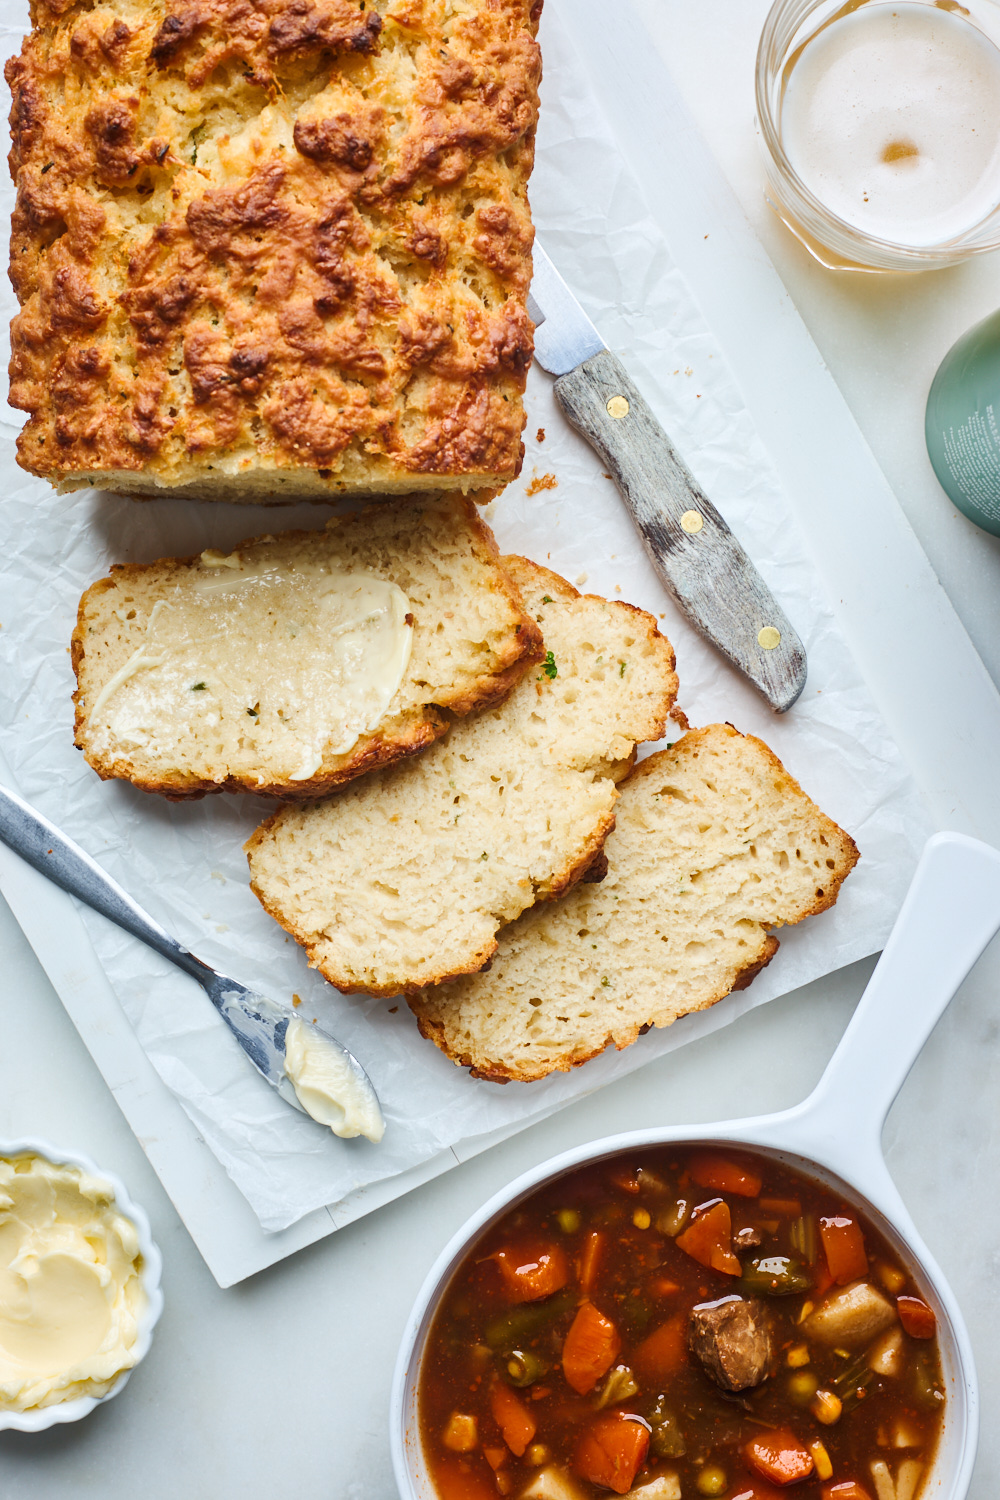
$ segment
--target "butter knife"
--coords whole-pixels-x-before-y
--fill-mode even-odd
[[[567,418],[604,460],[627,506],[655,570],[687,619],[754,685],[777,712],[786,712],[800,696],[806,681],[806,655],[802,642],[729,526],[695,480],[621,362],[610,351],[536,239],[529,312],[535,323],[535,358],[555,378],[555,397]]]
[[[207,965],[169,934],[123,890],[92,857],[29,804],[7,788],[0,786],[0,840],[49,880],[143,942],[198,982],[254,1067],[291,1106],[329,1126],[335,1134],[347,1138],[362,1134],[377,1144],[385,1127],[375,1090],[365,1070],[349,1050],[319,1024],[308,1029],[320,1039],[320,1045],[336,1059],[344,1100],[343,1119],[322,1119],[301,1101],[285,1066],[286,1036],[294,1013]]]

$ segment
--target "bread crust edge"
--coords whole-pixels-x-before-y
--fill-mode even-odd
[[[449,1048],[443,1024],[422,1015],[417,1005],[417,993],[407,994],[407,1002],[416,1019],[420,1035],[435,1045],[457,1066],[469,1068],[471,1077],[492,1083],[536,1082],[559,1072],[569,1072],[600,1055],[612,1044],[618,1052],[631,1045],[650,1028],[665,1028],[681,1017],[673,1015],[629,1026],[616,1033],[609,1031],[602,1042],[584,1055],[566,1057],[543,1069],[511,1069],[500,1065],[478,1066],[470,1055],[457,1053]],[[695,738],[722,727],[733,737],[751,741],[776,770],[787,788],[805,798],[816,808],[840,853],[840,858],[828,881],[809,906],[779,925],[792,925],[830,909],[838,898],[841,886],[861,857],[855,840],[812,801],[767,744],[754,735],[743,733],[727,722],[724,726],[707,726],[702,729],[692,728],[687,732]],[[693,1014],[710,1008],[728,995],[746,989],[771,961],[779,949],[779,942],[772,932],[763,931],[761,948],[757,956],[736,972],[731,983],[683,1014]],[[629,779],[659,774],[669,751],[665,749],[654,753],[636,766]]]
[[[601,1043],[584,1054],[564,1058],[547,1069],[521,1070],[507,1069],[501,1066],[480,1067],[467,1055],[457,1055],[449,1049],[443,1038],[444,1027],[422,1016],[408,995],[408,1003],[415,1016],[421,1036],[435,1044],[456,1066],[469,1068],[470,1077],[483,1081],[501,1084],[512,1082],[532,1083],[541,1081],[555,1073],[568,1073],[599,1056],[611,1045],[618,1051],[624,1050],[652,1028],[663,1029],[681,1017],[671,1016],[668,1020],[640,1023],[619,1032],[608,1032]],[[746,989],[763,969],[769,964],[779,948],[778,940],[772,934],[765,934],[760,954],[737,973],[732,983],[684,1014],[688,1015],[711,1008],[731,994]]]

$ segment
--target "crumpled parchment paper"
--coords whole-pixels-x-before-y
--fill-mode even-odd
[[[420,1038],[405,1004],[340,996],[308,969],[302,953],[265,914],[250,891],[243,842],[270,807],[253,798],[217,797],[175,806],[120,783],[101,783],[73,747],[69,642],[80,592],[112,564],[219,547],[276,527],[324,524],[323,508],[275,510],[166,501],[143,503],[94,494],[59,497],[14,465],[15,413],[2,421],[0,529],[0,714],[4,749],[22,793],[94,855],[161,923],[210,963],[286,1003],[297,993],[303,1017],[322,1017],[367,1066],[384,1106],[388,1128],[383,1143],[343,1142],[289,1108],[254,1072],[196,985],[102,919],[86,911],[89,934],[127,1015],[154,1064],[267,1229],[278,1230],[314,1209],[434,1156],[453,1143],[545,1114],[771,998],[881,948],[929,828],[915,788],[833,620],[794,519],[726,364],[616,147],[556,13],[542,25],[546,70],[537,166],[531,194],[539,234],[610,346],[625,361],[697,476],[742,540],[805,640],[811,671],[804,697],[780,719],[684,623],[652,571],[615,488],[555,407],[549,376],[530,372],[524,476],[487,511],[502,547],[547,563],[586,591],[627,599],[657,613],[677,652],[681,703],[696,725],[724,719],[764,737],[813,797],[855,837],[864,857],[833,911],[782,934],[780,955],[747,991],[572,1073],[532,1085],[494,1085],[472,1080]],[[557,485],[531,494],[533,482],[549,474]]]

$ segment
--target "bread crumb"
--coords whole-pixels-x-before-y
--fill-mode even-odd
[[[536,434],[536,441],[540,444],[545,442],[546,434],[544,427],[539,427]]]
[[[532,479],[526,489],[526,496],[532,497],[545,490],[552,490],[558,487],[558,482],[554,474],[548,473]]]
[[[297,993],[293,993],[292,998],[292,1005],[296,1008],[300,1007],[302,1003],[302,999]]]
[[[587,583],[588,577],[588,573],[584,572],[579,574],[574,581],[577,587],[582,587]]]

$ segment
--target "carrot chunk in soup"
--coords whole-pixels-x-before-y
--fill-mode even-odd
[[[936,1317],[932,1309],[921,1299],[914,1296],[902,1295],[896,1298],[896,1305],[901,1324],[906,1333],[916,1339],[932,1339],[936,1334]]]
[[[809,1477],[814,1467],[814,1460],[808,1449],[790,1429],[775,1429],[752,1439],[743,1450],[747,1462],[765,1478],[774,1483],[783,1486],[797,1483]]]
[[[584,1302],[580,1307],[565,1339],[562,1354],[562,1366],[567,1383],[581,1396],[591,1391],[599,1379],[613,1364],[622,1345],[616,1326],[589,1302]]]
[[[595,1284],[605,1242],[603,1234],[597,1230],[590,1230],[585,1238],[578,1262],[578,1278],[581,1290],[589,1294]]]
[[[632,1364],[637,1371],[650,1381],[663,1380],[686,1364],[688,1315],[682,1312],[674,1315],[638,1345],[632,1357]]]
[[[862,1229],[855,1219],[846,1216],[839,1215],[820,1218],[820,1234],[828,1267],[835,1284],[842,1286],[867,1277],[869,1266]]]
[[[521,1457],[537,1432],[537,1423],[532,1413],[511,1389],[501,1381],[495,1380],[490,1389],[490,1403],[491,1411],[507,1446],[515,1456]]]
[[[648,1426],[635,1417],[620,1413],[611,1413],[592,1422],[584,1431],[577,1445],[574,1466],[579,1475],[593,1484],[604,1486],[619,1494],[626,1494],[630,1489],[649,1448],[650,1434]]]
[[[691,1225],[676,1238],[676,1245],[699,1263],[724,1274],[739,1276],[742,1272],[741,1262],[732,1252],[732,1236],[731,1213],[728,1205],[723,1200],[705,1207],[702,1211],[696,1210]]]
[[[569,1268],[566,1254],[559,1245],[534,1243],[507,1246],[494,1252],[491,1258],[499,1268],[507,1296],[511,1302],[529,1302],[550,1296],[564,1286],[569,1278]]]
[[[721,1193],[726,1193],[748,1198],[758,1198],[762,1187],[762,1178],[749,1168],[719,1153],[709,1152],[699,1152],[692,1155],[689,1167],[691,1178],[699,1186]]]

